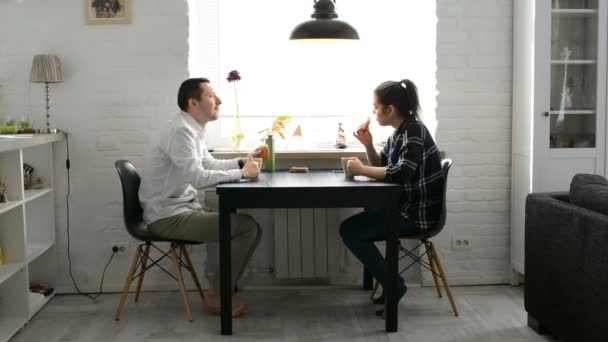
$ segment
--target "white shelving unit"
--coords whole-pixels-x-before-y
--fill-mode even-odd
[[[0,136],[0,180],[6,184],[9,203],[0,203],[0,242],[5,258],[5,264],[0,265],[0,342],[7,341],[16,333],[47,303],[53,298],[54,293],[47,296],[29,292],[30,285],[42,283],[53,285],[57,267],[56,255],[52,252],[55,245],[55,222],[53,180],[53,144],[64,140],[64,134],[54,134],[52,135],[34,135],[29,138],[13,138]],[[24,181],[23,166],[25,162],[34,168],[33,178],[42,177],[44,186],[39,189],[24,190]]]
[[[514,13],[513,131],[512,148],[511,234],[511,265],[514,272],[514,284],[520,278],[518,274],[524,274],[525,218],[525,208],[526,196],[532,192],[568,191],[573,176],[578,173],[588,173],[606,175],[608,121],[606,112],[607,104],[608,2],[601,0],[515,0]]]

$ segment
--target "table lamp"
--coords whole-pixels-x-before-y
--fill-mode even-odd
[[[51,128],[50,115],[50,94],[49,83],[56,83],[63,82],[63,75],[61,62],[58,56],[45,54],[34,55],[31,71],[30,78],[31,83],[45,83],[46,87],[46,129],[41,132],[46,133],[56,133],[58,129]]]

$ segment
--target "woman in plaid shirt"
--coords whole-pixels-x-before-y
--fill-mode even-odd
[[[400,222],[399,235],[404,236],[421,232],[433,227],[439,219],[443,192],[443,179],[439,151],[428,130],[418,116],[420,109],[417,88],[412,81],[405,79],[399,82],[388,81],[381,84],[375,89],[373,102],[376,121],[382,126],[392,126],[395,130],[379,155],[374,148],[372,135],[364,123],[353,135],[364,145],[370,166],[365,165],[357,158],[350,159],[347,165],[348,171],[355,175],[361,175],[386,182],[403,184],[400,208]],[[340,233],[345,244],[379,282],[385,288],[385,275],[384,258],[373,242],[386,241],[386,217],[384,211],[379,209],[368,209],[347,219],[341,224]],[[399,277],[398,291],[400,299],[408,290],[403,279]],[[379,304],[384,304],[384,294],[373,302]]]

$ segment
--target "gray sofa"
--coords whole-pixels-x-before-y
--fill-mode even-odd
[[[528,195],[526,202],[525,243],[525,292],[524,296],[525,308],[528,314],[528,325],[539,333],[548,332],[566,341],[608,342],[608,212],[601,213],[571,203],[571,199],[575,198],[588,207],[608,209],[608,190],[608,181],[603,184],[594,184],[599,179],[591,177],[592,181],[579,182],[575,189],[577,177],[579,181],[589,175],[577,176],[573,180],[570,193],[535,193]]]

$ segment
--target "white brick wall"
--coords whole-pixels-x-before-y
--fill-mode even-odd
[[[73,270],[82,289],[95,291],[112,242],[128,240],[122,221],[120,184],[112,163],[117,159],[129,159],[140,166],[145,148],[166,116],[175,112],[176,86],[187,77],[188,35],[187,4],[183,1],[172,1],[170,6],[159,0],[135,1],[133,23],[129,25],[88,26],[84,24],[84,2],[69,0],[29,0],[18,4],[13,1],[0,2],[0,84],[0,116],[29,114],[38,128],[42,125],[44,114],[43,85],[28,83],[32,55],[39,53],[56,53],[62,58],[66,75],[64,83],[51,85],[52,117],[55,125],[70,132],[71,162],[71,227]],[[509,210],[512,0],[437,0],[437,12],[439,17],[437,34],[438,122],[437,139],[440,146],[455,163],[450,176],[448,228],[437,239],[451,282],[455,284],[507,283]],[[72,291],[72,285],[67,275],[66,238],[64,145],[57,149],[56,190],[59,275],[58,289]],[[108,270],[104,289],[119,290],[131,258],[117,257]],[[272,261],[271,234],[266,234],[253,263],[260,272]],[[469,251],[450,251],[449,242],[453,233],[472,238],[473,248]],[[146,276],[146,288],[174,288],[173,280],[160,273]],[[360,276],[359,267],[345,267],[353,273],[353,279]],[[200,263],[202,256],[196,256],[194,261]]]
[[[437,140],[439,145],[455,163],[449,177],[448,206],[448,216],[446,230],[436,238],[451,284],[504,283],[509,280],[509,244],[511,113],[512,38],[512,0],[438,0],[437,63],[438,101],[437,114]],[[451,239],[454,235],[471,238],[473,242],[471,251],[455,251],[451,249]],[[427,284],[432,283],[428,274],[424,278]]]
[[[29,73],[33,54],[39,53],[54,53],[60,56],[64,64],[65,82],[51,85],[51,99],[52,121],[56,126],[69,132],[71,159],[71,232],[73,271],[81,288],[88,291],[97,291],[102,270],[109,256],[112,242],[130,240],[122,224],[120,183],[113,164],[116,159],[131,159],[139,166],[152,131],[159,127],[166,116],[176,112],[175,98],[178,84],[187,77],[188,35],[187,6],[185,1],[171,1],[171,5],[159,0],[134,1],[133,23],[129,25],[85,25],[84,12],[85,1],[63,0],[27,0],[18,4],[14,1],[0,1],[0,81],[3,85],[0,103],[0,118],[4,113],[18,117],[24,113],[30,114],[36,127],[41,127],[44,119],[44,84],[29,84]],[[59,263],[59,282],[55,287],[60,290],[73,290],[67,271],[66,244],[66,210],[65,203],[66,175],[64,167],[65,144],[56,149],[57,168],[56,173],[57,255]],[[129,266],[130,258],[119,257],[114,259],[106,274],[104,289],[115,290],[120,288]],[[158,274],[146,279],[146,286],[151,287],[156,283],[166,283],[176,288],[169,277]]]

